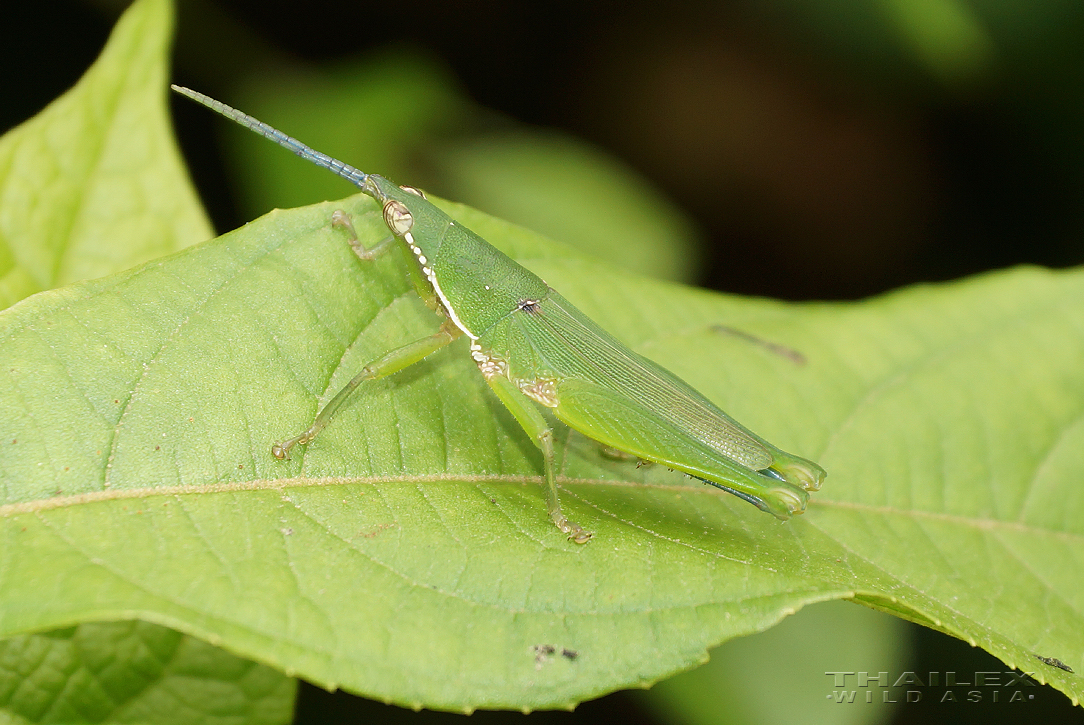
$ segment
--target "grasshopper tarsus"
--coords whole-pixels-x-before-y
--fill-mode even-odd
[[[568,540],[580,545],[587,543],[593,536],[593,532],[589,532],[581,529],[577,532],[574,532],[568,536]]]
[[[288,453],[295,445],[299,444],[303,445],[311,440],[315,436],[310,434],[310,429],[304,433],[286,440],[273,444],[271,451],[273,456],[279,460],[290,460]]]
[[[344,229],[349,233],[351,241],[357,242],[358,238],[351,219],[350,215],[342,209],[337,209],[332,212],[331,219],[332,227]]]
[[[551,517],[559,530],[566,534],[568,540],[578,544],[585,544],[593,537],[594,533],[584,529],[579,525],[569,520],[559,511],[551,515]]]

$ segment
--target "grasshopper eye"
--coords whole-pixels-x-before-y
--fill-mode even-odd
[[[396,200],[388,200],[383,207],[383,217],[386,224],[393,233],[399,236],[403,235],[410,231],[413,225],[413,218],[411,213],[407,207],[402,203]]]
[[[423,191],[414,187],[408,186],[400,186],[400,189],[408,193],[410,193],[425,199],[427,198]]]

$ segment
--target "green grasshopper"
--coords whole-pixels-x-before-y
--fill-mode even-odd
[[[250,116],[198,92],[175,85],[171,88],[355,184],[382,207],[383,219],[392,236],[367,249],[359,242],[348,217],[339,211],[331,221],[351,234],[350,244],[361,260],[374,260],[399,240],[412,251],[411,282],[426,305],[445,318],[438,332],[394,350],[369,363],[319,413],[309,429],[272,447],[274,457],[285,460],[292,446],[312,442],[358,385],[394,374],[423,359],[465,334],[470,340],[470,354],[493,391],[543,453],[548,513],[558,528],[576,543],[585,543],[593,535],[564,516],[555,479],[554,432],[533,402],[551,409],[557,419],[604,446],[675,469],[731,493],[782,519],[804,512],[810,491],[818,490],[826,473],[818,464],[782,451],[745,428],[674,374],[628,349],[538,277],[437,208],[418,190],[357,169],[313,149]]]

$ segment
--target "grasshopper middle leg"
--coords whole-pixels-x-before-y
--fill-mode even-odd
[[[545,488],[548,512],[555,525],[574,543],[584,544],[594,535],[567,518],[561,508],[555,477],[555,456],[552,430],[544,417],[512,382],[502,375],[487,376],[487,381],[500,400],[505,405],[543,453],[546,482]]]
[[[361,383],[386,377],[420,361],[431,354],[445,347],[461,335],[461,331],[447,320],[437,333],[400,347],[371,362],[341,390],[321,409],[312,425],[301,433],[284,441],[275,443],[272,447],[272,455],[280,460],[288,458],[288,451],[297,444],[303,445],[311,442],[330,421],[338,409]]]

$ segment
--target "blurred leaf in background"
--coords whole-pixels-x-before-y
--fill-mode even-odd
[[[351,164],[465,203],[601,257],[622,268],[663,279],[688,280],[696,276],[698,239],[693,225],[678,207],[662,199],[657,189],[611,157],[568,135],[531,128],[478,108],[462,96],[449,72],[424,54],[397,49],[363,61],[339,66],[327,74],[261,80],[240,91],[233,103],[335,157],[350,160]],[[303,164],[243,130],[225,127],[222,132],[229,135],[233,171],[247,218],[275,207],[289,208],[341,196],[341,181],[317,168]]]
[[[665,681],[640,697],[662,722],[707,725],[730,723],[791,723],[853,725],[889,722],[897,710],[881,696],[881,688],[840,687],[827,673],[856,666],[873,668],[874,678],[880,670],[893,673],[893,679],[907,669],[910,651],[901,638],[903,623],[879,613],[842,602],[827,602],[807,607],[766,632],[730,641],[711,652],[711,660],[703,666]],[[841,691],[846,699],[848,689],[858,691],[858,708],[836,699]],[[866,703],[864,689],[875,694],[876,700]],[[897,702],[902,698],[897,689],[891,699]],[[779,688],[773,697],[772,687]]]
[[[35,292],[119,271],[211,237],[210,227],[175,149],[163,88],[167,78],[166,56],[173,26],[162,12],[131,13],[88,73],[76,85],[37,116],[5,134],[0,142],[0,307],[6,307]]]
[[[290,721],[298,683],[278,671],[229,654],[202,641],[167,628],[138,621],[89,623],[41,634],[24,635],[0,640],[0,710],[8,723],[156,723],[175,725],[276,725]]]

